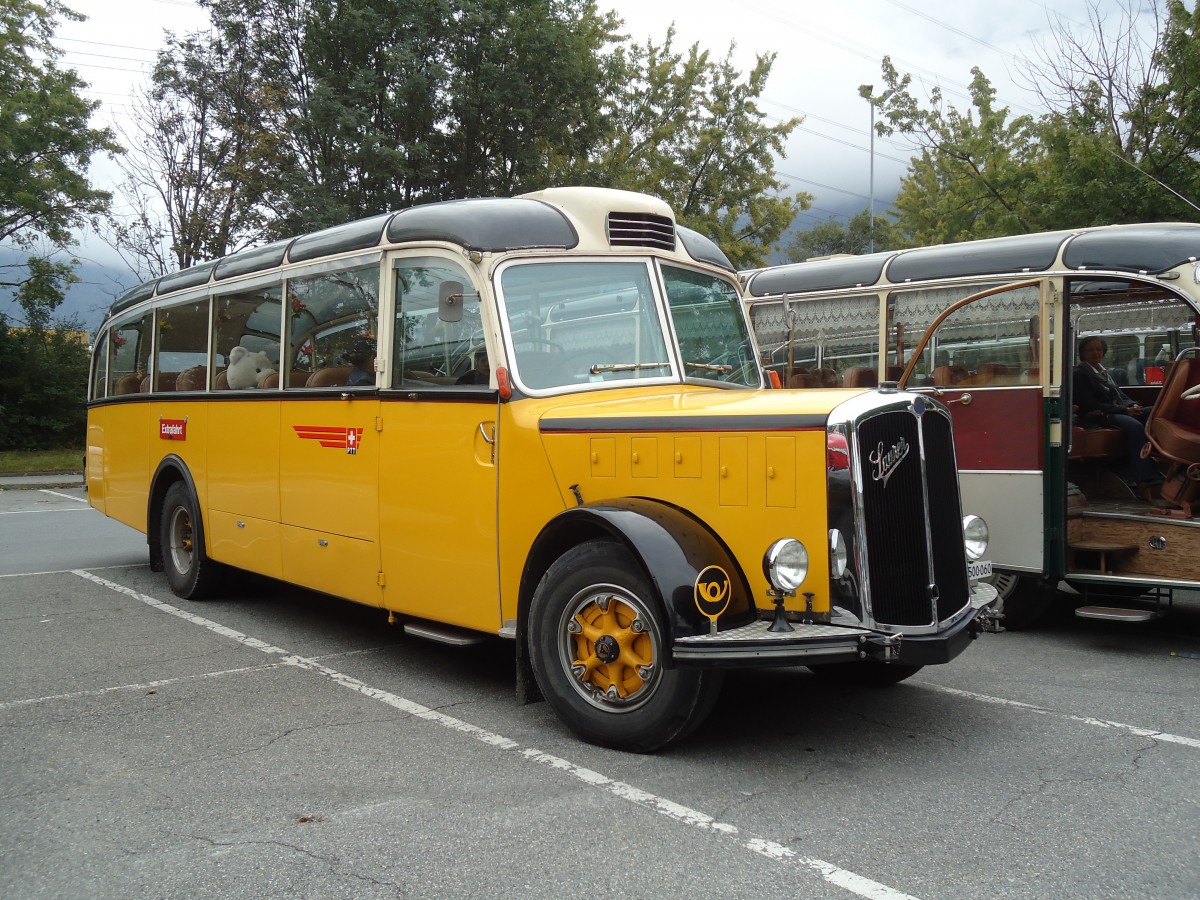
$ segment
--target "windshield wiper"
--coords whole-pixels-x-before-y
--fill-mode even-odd
[[[684,365],[687,367],[707,370],[716,372],[722,374],[728,374],[732,372],[735,367],[725,364],[713,364],[685,361]]]
[[[649,368],[669,368],[670,363],[666,362],[658,362],[656,363],[605,364],[593,364],[589,370],[590,374],[595,375],[605,372],[611,372],[632,371]]]

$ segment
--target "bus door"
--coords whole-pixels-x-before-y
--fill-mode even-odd
[[[1047,449],[1044,404],[1047,393],[1041,335],[1044,329],[1040,281],[1032,280],[1000,286],[918,288],[893,292],[896,322],[928,320],[931,307],[942,308],[918,343],[902,377],[902,386],[934,395],[952,411],[963,506],[985,517],[992,537],[988,550],[997,568],[1035,572],[1043,571],[1044,477]]]
[[[378,497],[385,602],[389,610],[494,634],[500,627],[497,549],[497,447],[498,393],[493,386],[480,295],[465,270],[453,258],[427,255],[396,257],[388,271],[395,297],[389,363],[385,375],[390,387],[381,394],[379,443],[383,454]]]
[[[285,365],[278,375],[283,392],[278,427],[282,566],[284,580],[367,604],[381,605],[378,498],[382,451],[379,439],[380,404],[376,370],[380,268],[378,262],[329,270],[287,280]]]

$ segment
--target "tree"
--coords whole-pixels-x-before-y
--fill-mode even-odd
[[[85,172],[92,156],[100,151],[119,152],[110,130],[89,128],[89,118],[99,103],[80,96],[86,86],[73,71],[61,71],[55,62],[62,53],[51,43],[56,18],[82,19],[56,0],[0,0],[0,241],[10,241],[21,247],[29,247],[40,235],[57,245],[73,244],[72,231],[106,209],[110,194],[92,187]]]
[[[853,254],[857,255],[899,248],[903,245],[893,223],[885,216],[874,216],[873,228],[869,209],[865,209],[850,218],[845,224],[835,219],[831,218],[797,234],[794,244],[786,249],[786,255],[791,262],[801,262],[812,258],[842,254]]]
[[[775,158],[783,158],[786,139],[803,119],[794,118],[767,126],[757,105],[775,57],[761,55],[745,80],[732,64],[732,45],[724,58],[715,62],[694,43],[685,54],[673,50],[673,28],[660,47],[651,41],[619,50],[618,61],[624,72],[607,104],[608,133],[589,159],[566,174],[575,180],[656,194],[671,204],[680,222],[716,239],[737,268],[758,266],[798,213],[812,203],[809,194],[786,195],[775,173]]]
[[[964,113],[951,106],[943,112],[940,88],[931,89],[928,108],[923,108],[910,91],[911,75],[900,75],[886,56],[881,70],[886,89],[874,97],[869,86],[860,86],[860,94],[880,108],[881,120],[876,126],[880,134],[889,135],[899,132],[912,138],[921,151],[913,160],[896,199],[897,225],[906,241],[918,245],[1026,232],[1036,227],[1037,220],[1028,203],[1028,187],[1036,172],[1030,164],[1035,156],[1037,135],[1033,118],[1025,115],[1010,119],[1008,107],[996,107],[994,88],[979,68],[973,68],[970,89],[972,108]]]
[[[1140,9],[1128,0],[1114,28],[1093,4],[1089,24],[1091,35],[1074,33],[1065,19],[1056,19],[1050,43],[1025,65],[1026,76],[1050,110],[1040,118],[1008,116],[1008,109],[995,106],[995,91],[981,71],[973,70],[971,110],[942,109],[940,91],[932,90],[926,107],[911,95],[909,76],[900,77],[887,59],[884,64],[885,92],[872,99],[883,111],[880,133],[900,132],[911,136],[919,149],[897,197],[898,224],[906,239],[919,244],[1123,222],[1193,219],[1200,210],[1200,3],[1190,11],[1180,0],[1171,0],[1151,15],[1152,36],[1136,27]]]
[[[262,204],[264,177],[273,157],[274,136],[261,128],[263,98],[248,45],[237,32],[228,37],[212,33],[178,39],[170,35],[153,73],[151,86],[134,101],[140,127],[136,134],[125,135],[132,148],[121,164],[124,176],[119,192],[125,208],[108,219],[108,239],[139,277],[147,279],[228,254],[264,237],[268,216]]]

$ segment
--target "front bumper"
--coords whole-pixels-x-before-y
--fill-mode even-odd
[[[778,667],[864,660],[889,661],[913,665],[928,665],[946,663],[958,656],[981,631],[986,630],[985,624],[997,595],[990,585],[978,583],[971,586],[971,604],[964,616],[937,634],[910,636],[851,625],[817,624],[794,624],[790,632],[770,632],[770,621],[761,620],[724,632],[675,638],[672,649],[673,664],[682,667]]]

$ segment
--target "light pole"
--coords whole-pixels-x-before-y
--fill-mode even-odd
[[[869,191],[870,195],[869,216],[869,242],[868,249],[870,253],[874,253],[874,138],[875,106],[873,98],[873,84],[866,86],[868,93],[868,98],[870,105],[870,134]]]

